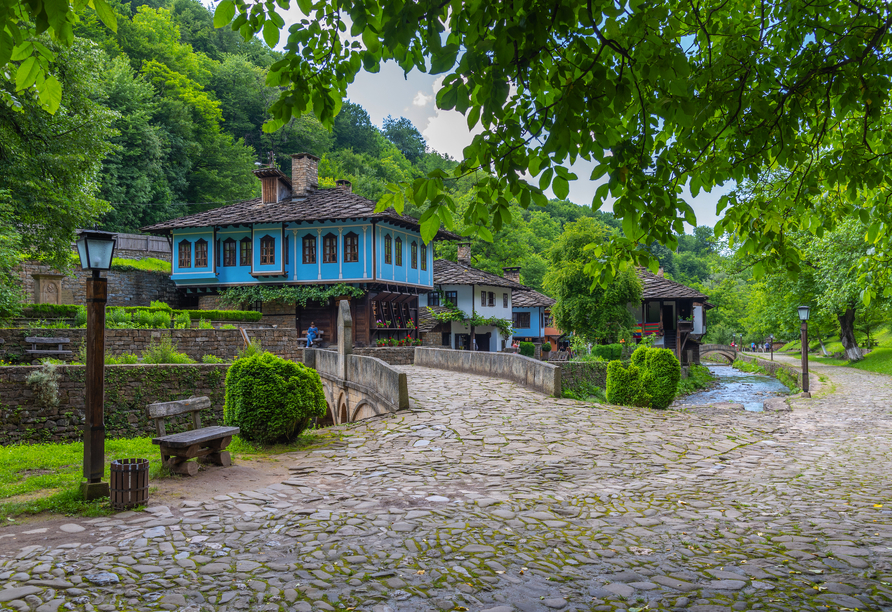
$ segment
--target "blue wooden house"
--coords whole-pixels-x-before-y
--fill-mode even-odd
[[[172,246],[172,281],[201,308],[216,308],[218,291],[229,287],[249,285],[351,285],[365,291],[364,297],[351,300],[356,345],[373,344],[378,337],[405,337],[415,335],[419,294],[426,294],[433,289],[433,247],[421,240],[419,221],[390,209],[375,213],[375,203],[352,192],[349,181],[337,181],[336,188],[318,189],[318,158],[308,153],[292,155],[292,172],[290,178],[277,168],[263,168],[253,171],[261,182],[261,197],[149,226],[144,232],[167,236]],[[337,309],[333,299],[327,303],[254,305],[271,321],[305,330],[312,321],[324,332],[324,340],[335,341]],[[457,239],[457,235],[440,232],[436,238]]]

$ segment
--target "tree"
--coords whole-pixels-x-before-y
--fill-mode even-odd
[[[282,88],[267,129],[273,130],[311,108],[323,123],[330,126],[355,75],[361,70],[377,72],[384,61],[393,60],[405,69],[445,75],[435,103],[441,110],[458,109],[480,131],[451,175],[440,173],[391,191],[380,204],[400,208],[405,200],[424,202],[423,238],[431,239],[442,221],[449,227],[456,204],[442,186],[445,180],[477,171],[484,173],[475,186],[478,205],[465,210],[466,224],[482,234],[501,228],[503,213],[514,198],[524,206],[545,203],[544,189],[551,187],[559,198],[566,197],[573,174],[567,166],[580,159],[597,162],[590,179],[606,178],[592,202],[596,209],[609,197],[625,232],[613,235],[589,271],[606,284],[628,259],[657,267],[645,246],[657,241],[673,250],[684,223],[696,224],[695,213],[683,194],[687,186],[693,195],[720,185],[762,179],[767,171],[781,167],[790,177],[772,197],[747,202],[734,193],[721,197],[722,230],[746,251],[798,267],[797,248],[787,237],[800,230],[816,235],[854,212],[872,217],[876,235],[892,252],[891,198],[876,197],[871,211],[859,205],[864,195],[891,193],[892,147],[890,117],[892,5],[885,1],[813,3],[809,0],[794,0],[758,5],[742,1],[693,3],[676,0],[626,5],[605,0],[501,3],[484,0],[458,0],[442,3],[324,0],[301,4],[308,17],[289,29],[283,59],[271,66],[268,82]],[[289,4],[243,0],[222,0],[215,9],[215,26],[229,25],[247,37],[261,31],[270,46],[279,42],[280,8]],[[846,195],[845,206],[813,212],[810,205],[813,194],[835,188]]]
[[[589,341],[617,340],[634,327],[636,322],[628,307],[629,304],[641,304],[641,285],[633,267],[628,265],[607,287],[597,286],[592,288],[586,267],[597,259],[594,249],[585,249],[588,244],[602,244],[610,238],[609,228],[590,218],[583,218],[566,226],[563,233],[549,252],[550,267],[544,278],[545,289],[557,300],[552,310],[556,326],[565,332],[572,332]]]
[[[35,94],[27,92],[16,95],[21,108],[15,110],[0,103],[0,190],[8,193],[10,213],[18,233],[17,245],[27,257],[43,260],[56,268],[65,269],[70,265],[70,246],[77,228],[92,226],[106,209],[106,204],[97,198],[101,163],[111,148],[109,142],[115,113],[100,105],[102,56],[97,47],[88,41],[77,40],[69,48],[55,47],[48,39],[44,39],[59,59],[52,67],[53,75],[63,86],[63,95],[57,112],[51,115],[45,112]],[[16,85],[0,73],[0,90],[13,96]]]
[[[384,119],[383,128],[383,132],[386,138],[392,142],[408,160],[414,163],[418,161],[424,154],[426,150],[426,140],[412,123],[412,122],[404,117],[395,120],[389,116]]]
[[[333,123],[333,133],[336,145],[340,148],[350,148],[356,153],[366,153],[377,156],[379,150],[377,138],[378,131],[372,123],[367,111],[361,106],[347,100]]]

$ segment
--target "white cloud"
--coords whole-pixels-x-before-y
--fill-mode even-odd
[[[468,129],[466,117],[457,111],[453,110],[445,111],[435,107],[435,114],[428,119],[426,127],[421,130],[430,148],[459,160],[463,159],[463,149],[470,144],[474,136],[483,131],[479,123],[472,132]],[[432,89],[434,97],[443,84],[444,76],[439,76],[433,84]]]
[[[431,103],[434,99],[434,95],[425,95],[422,91],[418,91],[415,97],[412,102],[413,106],[422,107],[426,106]]]

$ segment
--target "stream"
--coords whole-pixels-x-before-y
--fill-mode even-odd
[[[764,401],[769,398],[789,395],[789,389],[779,381],[771,376],[742,372],[733,368],[729,365],[709,365],[708,368],[716,379],[716,383],[714,387],[683,397],[676,401],[677,405],[699,406],[723,402],[742,404],[747,411],[762,412]]]

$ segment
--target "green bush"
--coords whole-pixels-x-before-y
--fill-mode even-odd
[[[152,341],[143,353],[143,362],[147,364],[184,364],[195,363],[195,361],[183,353],[177,352],[177,346],[174,344],[169,336],[163,336],[158,342]]]
[[[138,364],[138,359],[137,355],[133,354],[126,354],[126,353],[117,357],[107,354],[106,353],[105,360],[105,365],[130,364]]]
[[[207,354],[202,357],[202,363],[207,364],[218,364],[225,363],[228,361],[226,360],[210,354]]]
[[[542,344],[541,351],[543,352],[550,352],[552,349],[550,342],[546,342]]]
[[[243,359],[262,354],[264,353],[259,339],[255,338],[250,340],[250,344],[239,350],[236,359]]]
[[[219,329],[224,330],[231,330],[238,329],[238,327],[234,325],[230,324],[224,324],[219,327]]]
[[[612,361],[608,364],[606,389],[608,401],[618,405],[649,407],[664,409],[670,405],[676,395],[680,378],[680,363],[670,350],[640,346],[632,353],[630,365],[626,369],[620,361]]]
[[[186,312],[178,311],[175,316],[175,327],[179,329],[187,329],[191,328],[191,319],[190,315]]]
[[[534,357],[535,353],[535,344],[531,342],[521,342],[519,345],[519,353],[524,356],[530,357]]]
[[[665,409],[671,404],[676,395],[680,378],[680,363],[671,350],[666,349],[648,348],[646,351],[644,372],[641,381],[643,387],[652,398],[651,407],[659,409]]]
[[[204,319],[199,319],[198,329],[214,329],[214,327],[210,320]]]
[[[301,364],[288,361],[267,352],[238,360],[229,368],[226,378],[224,420],[226,425],[240,427],[240,438],[267,444],[292,441],[306,429],[314,417],[323,417],[326,413],[326,403],[320,378],[317,372]]]
[[[622,344],[610,344],[608,345],[594,345],[591,350],[591,353],[596,356],[609,361],[622,359]]]
[[[29,318],[41,318],[45,317],[58,318],[70,318],[76,316],[79,307],[77,305],[39,304],[26,304],[23,308],[23,315]]]
[[[150,304],[149,308],[154,309],[172,311],[173,309],[167,304],[163,302],[156,300],[152,300]]]
[[[221,321],[225,320],[230,321],[240,321],[255,322],[260,320],[262,316],[261,312],[251,311],[223,310],[182,310],[174,312],[181,312],[188,313],[192,319],[205,319]]]

